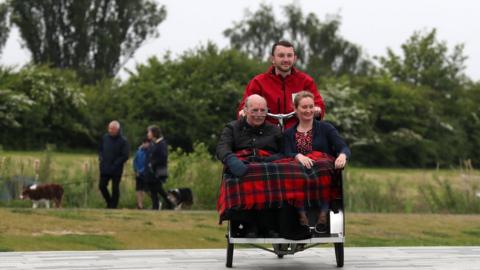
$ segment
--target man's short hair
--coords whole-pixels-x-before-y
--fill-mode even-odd
[[[249,96],[245,99],[245,101],[244,108],[248,108],[248,105],[251,97],[253,96],[257,96],[264,100],[266,105],[267,103],[266,98],[257,94],[253,94]]]
[[[281,46],[289,48],[293,48],[294,53],[295,55],[295,49],[292,43],[288,41],[284,40],[280,40],[282,41],[279,41],[273,44],[271,52],[271,55],[274,56],[274,53],[277,46]]]
[[[114,120],[110,122],[109,125],[110,126],[114,126],[118,128],[119,130],[120,126],[120,123],[116,120]]]

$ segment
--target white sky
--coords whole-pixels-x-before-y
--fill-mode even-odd
[[[342,24],[339,33],[346,39],[362,47],[369,56],[385,55],[388,46],[398,53],[401,45],[417,30],[429,30],[436,27],[438,40],[446,41],[451,50],[455,44],[465,43],[464,55],[468,56],[466,74],[476,81],[480,80],[480,2],[464,0],[399,0],[395,1],[375,0],[294,0],[299,4],[305,13],[314,12],[323,21],[327,14],[340,14]],[[250,0],[204,0],[200,1],[190,0],[157,0],[167,7],[167,18],[159,27],[160,38],[147,41],[136,53],[134,57],[127,63],[126,68],[133,69],[137,63],[144,63],[150,56],[162,56],[168,49],[174,57],[188,49],[192,49],[211,40],[222,48],[228,46],[228,40],[222,36],[223,30],[232,26],[232,22],[242,20],[246,8],[254,11],[258,9],[260,1]],[[18,67],[28,62],[30,58],[28,51],[21,48],[18,32],[14,30],[11,34],[0,58],[0,65]],[[292,3],[292,0],[269,0],[262,3],[273,4],[277,17],[282,16],[281,6]],[[126,72],[121,72],[121,77],[125,77]]]

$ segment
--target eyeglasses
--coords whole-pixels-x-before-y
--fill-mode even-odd
[[[251,114],[259,116],[266,116],[267,114],[267,109],[252,109],[250,110],[249,110]]]

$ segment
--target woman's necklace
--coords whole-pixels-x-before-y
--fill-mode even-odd
[[[306,133],[310,131],[311,129],[312,131],[312,126],[304,128],[301,128],[300,125],[297,127],[297,131],[302,133]]]

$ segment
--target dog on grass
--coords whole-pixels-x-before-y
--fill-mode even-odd
[[[190,209],[193,204],[193,194],[191,189],[189,188],[178,188],[176,189],[171,189],[167,191],[167,197],[169,201],[173,204],[175,210],[177,210]]]
[[[19,198],[23,200],[29,199],[33,202],[32,208],[38,208],[39,204],[43,202],[46,208],[50,208],[50,202],[53,201],[56,208],[60,208],[62,202],[64,190],[62,186],[57,184],[34,184],[34,185],[24,188]]]

